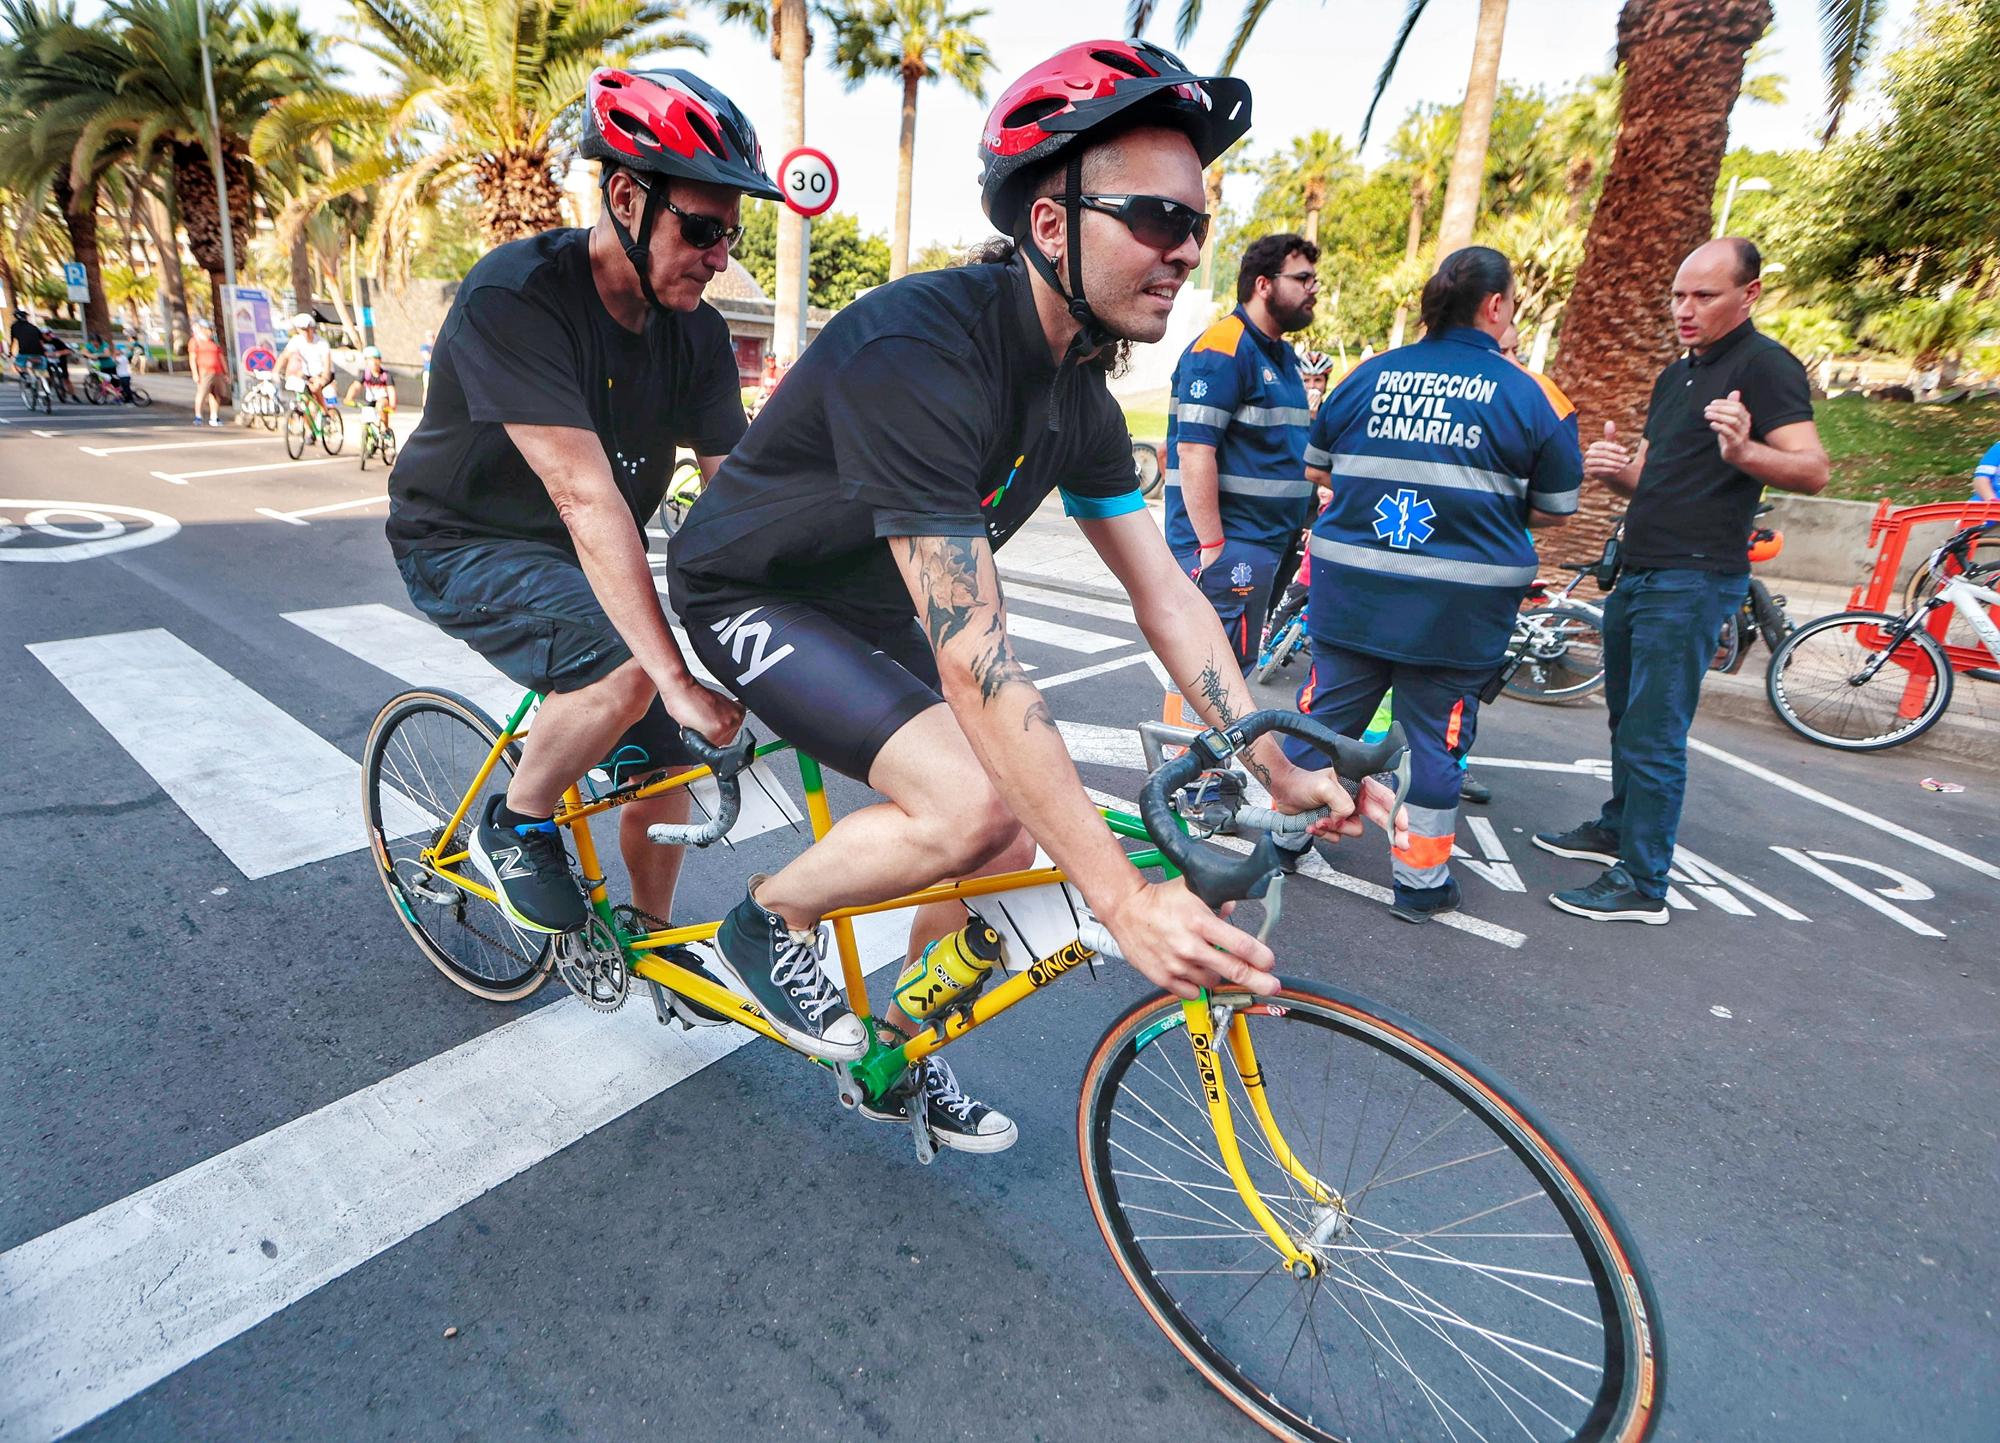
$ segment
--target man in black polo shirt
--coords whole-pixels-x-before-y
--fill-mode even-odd
[[[1605,863],[1608,869],[1591,885],[1550,895],[1558,909],[1595,920],[1669,921],[1665,896],[1686,780],[1686,743],[1705,671],[1724,619],[1742,604],[1748,585],[1747,537],[1764,486],[1813,495],[1825,487],[1830,464],[1816,432],[1805,369],[1786,349],[1755,330],[1749,316],[1761,291],[1759,251],[1747,240],[1725,237],[1700,246],[1683,262],[1673,284],[1673,312],[1679,340],[1688,350],[1656,380],[1641,445],[1635,455],[1617,440],[1614,423],[1585,452],[1585,474],[1634,499],[1626,515],[1623,571],[1606,608],[1604,627],[1607,702],[1613,754],[1612,794],[1597,819],[1568,831],[1537,833],[1536,845],[1557,855]]]

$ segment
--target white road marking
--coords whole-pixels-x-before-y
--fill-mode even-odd
[[[1490,757],[1480,753],[1475,760],[1482,769],[1491,768],[1568,773],[1590,776],[1609,781],[1611,764],[1608,759],[1580,759],[1574,762],[1550,762],[1537,760]]]
[[[1067,749],[1075,762],[1109,766],[1138,771],[1146,770],[1143,746],[1137,732],[1128,727],[1112,727],[1059,719],[1057,726]]]
[[[122,454],[191,449],[208,449],[268,444],[268,438],[222,440],[218,439],[121,445],[112,447],[78,446],[80,452],[100,458]]]
[[[1125,656],[1037,679],[1036,686],[1044,691],[1073,682],[1101,675],[1143,662],[1150,658],[1150,652]]]
[[[259,878],[364,847],[359,765],[334,746],[166,630],[155,629],[32,644],[28,648],[246,877]],[[389,822],[400,834],[425,825],[425,813],[399,797]]]
[[[1941,938],[1945,935],[1884,898],[1895,897],[1907,900],[1925,900],[1934,895],[1928,887],[1904,874],[1876,863],[1845,855],[1818,851],[1808,853],[1789,847],[1773,845],[1771,850],[1919,936]],[[1872,891],[1826,866],[1826,862],[1837,862],[1874,871],[1891,879],[1894,885]]]
[[[1525,886],[1488,817],[1466,814],[1465,820],[1480,850],[1483,860],[1475,859],[1461,846],[1454,844],[1452,855],[1454,864],[1470,871],[1501,891],[1525,894]]]
[[[1003,595],[1008,602],[1019,601],[1136,625],[1135,615],[1131,606],[1105,599],[1075,595],[1019,582],[1009,581],[1003,579]]]
[[[178,534],[181,525],[174,518],[151,510],[106,504],[0,499],[0,561],[36,563],[63,563],[85,560],[117,551],[160,543]],[[53,539],[59,544],[9,547],[5,544],[31,532],[40,537]],[[10,522],[8,511],[22,511],[21,526]],[[145,523],[144,528],[133,528],[128,517]]]
[[[523,690],[467,646],[426,621],[381,603],[281,613],[285,620],[411,686],[437,686],[458,693],[486,711],[497,722],[504,722],[522,698]]]
[[[659,1025],[642,996],[611,1017],[563,999],[0,1255],[0,1438],[51,1439],[80,1427],[210,1351],[744,1045],[754,1035],[733,1026],[680,1031]],[[855,919],[864,954],[900,966],[910,913],[898,912]]]
[[[1790,921],[1805,922],[1810,920],[1805,914],[1753,886],[1682,844],[1678,842],[1675,849],[1675,862],[1696,883],[1718,882],[1736,891],[1780,917]]]
[[[311,524],[302,518],[362,507],[387,501],[389,497],[385,494],[313,507],[291,512],[282,512],[262,507],[256,508],[257,513],[268,518],[287,522],[294,525],[305,526]]]
[[[1008,631],[1014,636],[1089,655],[1130,646],[1130,640],[1105,635],[1030,616],[1020,615],[1009,612],[1007,618]]]
[[[1994,879],[2000,880],[2000,867],[1819,791],[1691,736],[1688,742],[1690,749],[1728,764],[1797,796],[1807,799],[1868,826]]]
[[[221,476],[296,469],[342,463],[354,464],[355,458],[348,456],[330,456],[293,461],[288,459],[265,464],[207,469],[181,473],[154,471],[150,473],[156,478],[176,484],[186,484],[189,480]]]

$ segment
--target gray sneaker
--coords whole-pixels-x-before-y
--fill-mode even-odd
[[[827,934],[824,924],[810,931],[791,931],[783,918],[754,902],[754,889],[765,877],[753,877],[748,895],[728,914],[714,940],[718,965],[761,1010],[775,1029],[801,1051],[830,1062],[852,1062],[867,1054],[867,1029],[822,970]]]

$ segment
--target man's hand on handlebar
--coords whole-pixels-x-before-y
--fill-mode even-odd
[[[1362,781],[1358,795],[1351,794],[1333,769],[1309,770],[1287,763],[1272,770],[1269,790],[1278,811],[1295,814],[1326,808],[1328,815],[1310,826],[1310,835],[1328,841],[1362,835],[1364,819],[1391,833],[1393,846],[1408,846],[1407,811],[1397,808],[1392,823],[1393,791],[1373,776]]]
[[[700,734],[717,746],[725,745],[732,740],[743,723],[746,709],[740,702],[689,677],[677,688],[660,687],[660,695],[668,712],[675,722]]]
[[[1111,909],[1098,914],[1126,958],[1151,982],[1183,998],[1194,998],[1201,989],[1234,984],[1262,996],[1277,992],[1280,984],[1271,971],[1276,961],[1268,946],[1224,920],[1188,891],[1180,879],[1138,886]]]

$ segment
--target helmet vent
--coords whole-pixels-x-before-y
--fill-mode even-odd
[[[1139,78],[1151,78],[1154,72],[1148,70],[1131,56],[1108,50],[1094,50],[1090,52],[1092,58],[1109,67]]]
[[[712,154],[727,159],[728,149],[721,137],[705,118],[691,106],[683,112],[682,119],[693,130],[705,149]]]
[[[1013,110],[1004,118],[1003,125],[1009,129],[1031,125],[1066,108],[1067,102],[1058,97],[1043,97],[1031,101]]]
[[[611,110],[608,117],[612,124],[621,132],[645,147],[656,150],[660,148],[661,142],[648,126],[630,114],[621,110]]]

